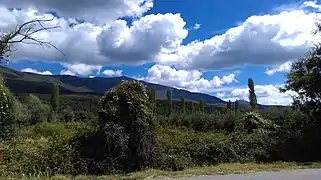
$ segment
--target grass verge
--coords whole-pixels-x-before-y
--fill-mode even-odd
[[[250,173],[263,172],[275,171],[288,170],[301,169],[312,168],[321,168],[321,163],[299,164],[295,163],[277,162],[278,163],[266,164],[247,163],[243,164],[239,163],[222,164],[211,166],[197,167],[175,172],[167,171],[156,170],[152,169],[143,171],[126,174],[121,174],[105,176],[81,176],[73,177],[61,175],[58,175],[51,177],[45,174],[29,175],[16,175],[12,174],[8,175],[0,175],[0,180],[72,180],[134,180],[139,180],[143,179],[147,180],[154,179],[165,179],[185,177],[189,177],[205,175],[209,175],[236,174]]]

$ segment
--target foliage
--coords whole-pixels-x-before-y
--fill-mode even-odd
[[[128,171],[138,170],[147,167],[155,167],[158,162],[158,144],[157,139],[153,131],[154,126],[152,108],[145,88],[142,83],[136,82],[124,81],[124,82],[108,91],[102,98],[100,103],[101,109],[99,113],[99,118],[100,128],[95,137],[102,140],[99,145],[109,148],[105,152],[103,148],[98,148],[100,152],[96,152],[101,155],[98,162],[105,161],[112,168]],[[85,143],[83,148],[89,147]],[[112,152],[116,152],[115,149],[120,153],[109,153]],[[116,163],[114,165],[110,164],[112,162]]]
[[[11,138],[14,134],[16,124],[14,110],[14,97],[9,90],[5,85],[1,77],[0,82],[0,140],[7,140]]]
[[[43,103],[37,96],[30,94],[25,98],[25,102],[24,102],[27,109],[27,118],[24,122],[24,125],[33,125],[38,123],[47,121],[50,115],[50,107],[46,104]]]
[[[249,78],[248,81],[249,95],[249,99],[252,110],[256,110],[257,108],[257,100],[254,87],[254,82],[252,78]]]
[[[167,111],[167,115],[171,115],[172,113],[173,106],[172,103],[172,92],[169,88],[166,92],[167,102],[167,106],[168,110]]]
[[[51,98],[50,100],[51,106],[52,109],[55,114],[58,112],[59,106],[59,99],[60,99],[59,95],[60,97],[59,92],[59,84],[56,82],[53,83]]]
[[[64,107],[61,114],[62,117],[60,119],[65,122],[73,122],[75,119],[75,114],[71,106],[68,105]]]

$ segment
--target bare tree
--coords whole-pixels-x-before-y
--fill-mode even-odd
[[[44,41],[40,39],[34,37],[35,34],[40,32],[43,31],[49,31],[60,27],[56,25],[54,26],[45,27],[44,23],[52,21],[54,19],[35,19],[26,22],[20,25],[17,25],[15,29],[13,31],[0,35],[0,55],[1,61],[2,61],[7,58],[11,55],[13,45],[19,43],[29,44],[33,44],[38,45],[44,48],[46,47],[49,48],[54,48],[61,53],[65,54],[49,41]]]

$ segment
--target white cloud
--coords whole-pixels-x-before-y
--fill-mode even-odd
[[[105,70],[102,72],[105,76],[112,77],[117,77],[122,76],[122,70]]]
[[[55,12],[58,16],[68,18],[75,18],[90,21],[106,23],[110,22],[117,19],[121,17],[129,16],[134,17],[138,17],[153,7],[153,0],[89,0],[80,0],[76,1],[72,0],[1,0],[0,4],[4,5],[9,8],[15,8],[30,9],[28,8],[36,9],[42,13],[51,12]]]
[[[63,64],[63,67],[66,68],[66,69],[61,72],[61,74],[70,75],[81,75],[85,76],[90,75],[94,73],[98,73],[99,74],[102,67],[103,66],[96,65],[78,64]]]
[[[226,96],[226,92],[218,92],[217,94],[216,92],[216,97],[221,98],[225,98]]]
[[[97,37],[100,53],[110,59],[115,59],[115,63],[141,64],[159,59],[162,55],[174,52],[181,44],[189,32],[184,27],[186,23],[181,17],[180,14],[174,14],[168,13],[166,14],[147,15],[132,23],[132,26],[128,27],[126,21],[122,20],[117,20],[109,26],[105,28],[102,33]]]
[[[275,65],[284,63],[291,60],[296,59],[305,54],[311,47],[315,43],[320,40],[320,36],[315,37],[312,33],[315,28],[315,17],[321,17],[319,13],[310,13],[303,10],[295,10],[291,11],[284,11],[280,13],[271,15],[270,14],[259,16],[252,16],[246,19],[243,23],[236,27],[230,29],[223,34],[214,36],[212,38],[201,41],[194,41],[179,47],[175,53],[168,54],[161,59],[161,63],[168,63],[175,64],[177,67],[187,69],[216,69],[229,68],[239,66],[243,66],[247,64],[268,65]]]
[[[35,19],[54,19],[50,22],[44,23],[45,26],[52,26],[57,25],[61,27],[50,32],[45,31],[35,34],[34,37],[50,42],[66,54],[64,55],[53,48],[49,49],[45,49],[39,46],[28,44],[16,44],[16,50],[10,60],[15,60],[26,59],[42,61],[59,61],[64,63],[73,64],[106,65],[115,64],[142,64],[156,60],[164,54],[171,53],[177,49],[181,44],[182,40],[186,38],[188,32],[184,27],[186,23],[179,14],[167,14],[147,15],[137,20],[133,21],[131,26],[127,25],[126,21],[122,20],[117,20],[109,24],[102,26],[86,22],[70,26],[71,21],[67,19],[54,17],[52,14],[42,14],[37,11],[32,9],[24,10],[16,10],[12,11],[0,6],[0,10],[2,13],[0,17],[0,31],[7,32],[15,28],[16,24]]]
[[[38,74],[45,75],[53,75],[53,73],[47,70],[48,71],[39,71],[35,69],[29,68],[24,68],[26,69],[22,69],[21,72],[25,72]]]
[[[265,73],[268,75],[270,75],[270,76],[277,72],[289,72],[291,70],[292,62],[287,62],[283,64],[278,67],[275,67],[271,69],[267,69]]]
[[[76,76],[76,73],[73,72],[69,70],[64,69],[66,70],[62,70],[60,73],[60,75],[67,75],[72,76]]]
[[[303,7],[310,7],[318,10],[319,12],[321,9],[321,5],[316,3],[318,2],[316,0],[314,1],[309,1],[303,2]]]
[[[284,93],[280,92],[278,88],[284,86],[282,85],[255,85],[255,91],[257,98],[259,104],[270,105],[290,105],[293,101],[292,97],[296,95],[296,93],[289,91]],[[235,101],[236,99],[240,100],[244,100],[248,101],[249,99],[248,98],[249,92],[248,88],[236,88],[229,92],[222,92],[215,94],[219,96],[221,95],[225,95],[220,97],[224,99],[225,100],[230,100]]]
[[[14,48],[18,50],[12,55],[12,60],[28,59],[42,61],[56,61],[68,64],[84,64],[98,66],[117,64],[126,64],[137,65],[155,61],[159,64],[168,65],[175,65],[176,68],[188,70],[189,69],[206,70],[227,68],[249,64],[254,64],[274,66],[296,59],[308,51],[312,44],[319,39],[310,34],[315,28],[315,17],[321,17],[320,14],[304,11],[308,7],[317,10],[319,5],[314,1],[303,3],[303,7],[289,11],[284,11],[273,15],[251,16],[238,26],[230,29],[221,35],[217,35],[202,41],[194,41],[182,46],[183,40],[187,37],[188,31],[185,27],[186,23],[179,14],[152,14],[140,17],[145,12],[152,7],[153,2],[149,0],[135,0],[131,1],[119,0],[100,0],[88,1],[82,0],[83,4],[74,3],[70,0],[59,0],[55,1],[43,0],[2,0],[0,4],[0,32],[6,32],[15,28],[16,24],[32,19],[44,17],[55,19],[45,25],[57,25],[61,27],[50,32],[42,32],[34,35],[44,40],[50,41],[66,54],[66,57],[54,49],[45,49],[41,47],[28,44],[19,44]],[[94,21],[88,21],[70,26],[70,22],[76,22],[72,17],[89,20],[95,19]],[[139,18],[134,18],[131,24],[118,18],[124,16],[138,16]],[[61,18],[56,17],[51,14],[43,14],[49,11],[57,11]],[[10,11],[5,7],[20,7],[23,9]],[[104,25],[95,23],[95,21],[104,22]],[[84,12],[84,8],[89,11]]]
[[[196,30],[200,28],[201,26],[201,24],[196,23],[193,28],[194,29]]]
[[[178,70],[169,66],[161,65],[154,65],[149,69],[146,77],[139,79],[154,83],[160,84],[188,90],[196,92],[210,92],[214,89],[226,84],[230,84],[233,82],[237,82],[235,74],[230,74],[226,76],[221,77],[215,76],[210,80],[206,79],[202,77],[202,72],[195,70],[188,71],[184,70]]]
[[[89,76],[89,78],[95,78],[95,76]]]

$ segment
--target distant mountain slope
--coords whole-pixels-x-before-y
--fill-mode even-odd
[[[61,94],[90,94],[101,95],[109,89],[119,84],[124,80],[135,80],[124,76],[112,78],[105,78],[101,77],[91,78],[82,78],[74,76],[60,75],[56,75],[52,76],[48,75],[42,75],[30,73],[20,72],[1,66],[0,69],[2,75],[8,87],[16,94],[24,94],[28,93],[43,94],[50,94],[52,89],[52,83],[56,81],[59,83],[60,89]],[[167,90],[172,88],[173,95],[173,99],[179,99],[182,95],[187,100],[195,101],[199,101],[201,98],[206,103],[211,104],[215,104],[220,105],[224,107],[226,102],[216,97],[207,94],[201,93],[195,93],[171,87],[140,81],[145,85],[155,90],[158,99],[164,99]]]

